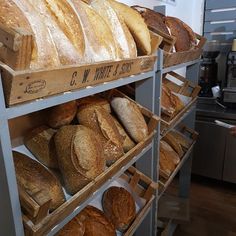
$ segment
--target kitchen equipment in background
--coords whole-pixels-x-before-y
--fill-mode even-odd
[[[202,88],[200,93],[199,96],[204,97],[211,97],[213,96],[211,88],[217,85],[217,77],[218,65],[216,61],[216,59],[219,55],[220,51],[219,52],[220,46],[219,41],[215,40],[213,40],[207,42],[204,48],[203,55],[203,60],[201,64],[200,71],[200,75],[199,84]]]
[[[228,103],[236,103],[236,39],[234,39],[232,47],[232,49],[229,53],[227,57],[227,62],[226,79],[226,86],[223,90],[223,102]]]

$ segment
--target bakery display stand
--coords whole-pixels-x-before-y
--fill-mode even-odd
[[[0,117],[0,170],[1,174],[0,183],[0,207],[1,211],[0,218],[0,227],[1,225],[0,235],[15,235],[20,236],[24,235],[24,231],[22,221],[22,214],[20,204],[15,171],[12,154],[12,147],[9,126],[9,120],[26,115],[70,101],[105,91],[135,82],[136,82],[136,88],[137,102],[153,112],[156,110],[157,105],[155,101],[159,99],[159,95],[156,91],[156,87],[160,87],[160,81],[156,79],[157,61],[152,71],[146,72],[140,74],[103,83],[94,86],[90,86],[77,90],[70,91],[56,95],[31,101],[16,105],[6,107],[4,92],[1,79],[0,86],[0,108],[1,112]],[[159,130],[157,130],[153,141],[130,161],[118,171],[96,191],[84,201],[73,209],[75,210],[67,216],[63,218],[59,224],[51,228],[50,232],[43,235],[54,235],[87,205],[100,194],[101,195],[111,182],[115,180],[134,164],[137,160],[136,168],[143,172],[153,180],[156,184],[158,179],[157,166],[158,161],[156,149],[157,141],[159,136]],[[149,235],[156,235],[156,217],[157,201],[153,205],[148,207],[135,223],[130,233],[124,235],[132,235],[136,231],[136,235]],[[145,168],[142,168],[142,160],[144,160]],[[14,149],[22,151],[20,146]],[[143,224],[139,225],[144,218]]]

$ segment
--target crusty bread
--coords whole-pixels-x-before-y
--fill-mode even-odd
[[[148,135],[148,130],[147,125],[142,114],[139,109],[137,105],[126,98],[116,97],[112,99],[111,103],[112,107],[117,115],[119,119],[127,131],[134,141],[138,143],[139,142],[143,141]]]
[[[124,140],[123,142],[123,146],[124,152],[127,152],[132,149],[135,145],[135,144],[129,136],[123,127],[113,115],[113,119],[118,130],[120,134]]]
[[[83,29],[85,40],[86,49],[85,51],[87,60],[91,62],[97,61],[114,60],[119,58],[118,46],[109,27],[100,15],[95,11],[87,4],[80,0],[71,0],[78,15],[79,15]]]
[[[81,223],[85,226],[85,232],[84,236],[116,236],[115,228],[108,218],[106,217],[102,211],[92,206],[88,206],[82,210],[79,215],[76,216]]]
[[[74,118],[76,114],[77,110],[77,106],[76,101],[72,101],[67,103],[59,105],[49,109],[48,114],[48,119],[47,121],[49,126],[53,128],[60,128],[61,126],[70,124],[71,122]]]
[[[13,152],[13,155],[16,173],[17,182],[37,203],[41,205],[51,199],[50,210],[54,210],[60,206],[65,201],[65,197],[61,186],[59,182],[55,176],[48,170],[44,166],[28,157],[23,154],[17,152]]]
[[[71,195],[77,192],[104,171],[105,167],[105,161],[103,153],[102,146],[96,135],[93,131],[86,127],[81,125],[68,126],[64,126],[60,128],[54,138],[58,157],[58,161],[59,167],[62,173],[65,184],[66,189]]]
[[[104,212],[107,218],[109,218],[117,230],[123,232],[127,229],[134,219],[136,215],[135,202],[132,196],[126,189],[119,187],[115,187],[114,185],[104,192],[102,202]]]
[[[137,6],[132,6],[132,8],[139,12],[141,14],[150,30],[157,30],[162,32],[168,35],[169,35],[169,32],[167,27],[165,24],[165,16],[160,13],[156,12],[155,11],[144,7],[139,6],[135,5]]]
[[[97,95],[92,95],[94,96],[90,96],[80,99],[77,100],[77,104],[80,108],[80,106],[89,105],[95,105],[100,106],[108,112],[111,113],[111,109],[110,104],[105,98],[101,98],[101,97]]]
[[[0,23],[12,29],[24,29],[31,33],[34,37],[34,43],[30,67],[32,69],[55,67],[60,66],[60,63],[56,48],[50,34],[41,17],[37,13],[30,3],[26,1],[24,2],[20,0],[0,0],[0,6],[1,4],[0,13]],[[37,25],[37,27],[34,26]]]
[[[160,175],[164,178],[166,178],[167,175],[169,177],[174,170],[175,168],[175,164],[173,162],[165,152],[161,149],[160,150],[160,158],[159,162],[160,168],[161,172],[160,170]],[[163,175],[161,174],[164,173]]]
[[[41,126],[34,129],[27,134],[24,138],[24,143],[25,145],[31,152],[41,163],[50,168],[58,168],[57,158],[54,140],[54,136],[56,132],[57,131],[46,126]]]
[[[171,132],[170,130],[170,136],[171,134],[174,138],[175,136],[175,138],[181,146],[187,150],[189,149],[192,143],[192,142],[193,141],[188,138],[184,136],[184,135],[177,131],[172,130]]]
[[[92,129],[97,135],[98,139],[100,139],[102,143],[105,157],[107,165],[111,165],[112,164],[117,160],[124,154],[122,145],[123,141],[121,136],[110,114],[105,110],[102,107],[94,105],[88,105],[80,107],[79,107],[78,111],[77,116],[79,123],[88,127]]]
[[[138,51],[140,55],[147,55],[151,54],[151,39],[149,31],[147,26],[142,17],[137,11],[126,5],[113,0],[108,0],[110,3],[113,9],[117,11],[118,15],[121,15],[124,19],[124,20],[130,31],[133,36],[137,46]]]
[[[170,157],[175,165],[179,164],[180,160],[180,157],[178,155],[168,143],[162,140],[160,142],[160,147],[166,154],[167,155]]]
[[[170,145],[176,152],[179,156],[180,157],[182,157],[184,153],[182,147],[176,138],[169,132],[170,133],[168,133],[161,139]]]
[[[137,57],[137,50],[135,42],[121,15],[119,17],[116,12],[111,6],[109,2],[105,0],[93,0],[92,2],[91,0],[91,5],[96,12],[106,21],[107,25],[109,25],[112,32],[115,40],[119,48],[119,53],[121,58],[133,58]]]
[[[76,217],[74,218],[61,229],[56,235],[57,236],[84,236],[85,234],[85,227],[83,223],[82,225],[82,222],[77,218],[79,217]]]
[[[168,17],[170,16],[166,17],[165,18],[165,22],[167,26],[168,26],[171,32],[171,36],[172,35],[176,37],[175,47],[176,51],[187,51],[193,48],[196,44],[197,40],[195,35],[191,28],[186,24],[179,19],[174,17]]]

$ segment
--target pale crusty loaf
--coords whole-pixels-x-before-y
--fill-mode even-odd
[[[124,154],[122,145],[123,141],[121,135],[120,135],[118,130],[114,123],[114,122],[110,114],[105,110],[101,107],[94,105],[84,105],[86,106],[79,107],[78,111],[77,116],[79,123],[88,127],[92,129],[96,134],[98,139],[100,139],[102,143],[105,157],[107,165],[111,165],[112,164],[117,160]]]
[[[117,230],[123,232],[127,229],[134,219],[136,215],[135,202],[132,196],[126,189],[119,187],[117,187],[113,186],[104,192],[102,202],[104,212],[107,218],[109,218]]]
[[[82,225],[82,222],[77,218],[79,217],[76,217],[74,218],[61,229],[56,235],[57,236],[84,236],[85,234],[85,227],[83,223]]]
[[[102,18],[106,21],[107,25],[109,25],[119,49],[119,52],[120,58],[133,58],[137,57],[137,50],[135,42],[121,15],[119,17],[116,12],[111,6],[109,2],[105,0],[93,0],[90,5],[92,6],[95,11],[99,13]]]
[[[76,101],[72,101],[70,102],[56,106],[50,109],[48,113],[48,125],[53,128],[60,128],[61,126],[70,124],[74,118],[77,112],[77,105]]]
[[[113,117],[113,119],[118,130],[120,134],[124,140],[123,142],[123,146],[124,152],[127,152],[132,149],[135,145],[135,144],[129,136],[125,130],[115,117]]]
[[[80,18],[84,33],[86,49],[85,52],[87,60],[91,62],[110,60],[114,60],[119,58],[118,46],[109,27],[100,15],[95,11],[87,4],[80,0],[71,0],[74,6],[74,8],[78,14]]]
[[[180,161],[180,157],[178,155],[168,143],[162,140],[160,142],[160,147],[166,154],[167,155],[171,158],[174,164],[177,165]]]
[[[51,199],[50,210],[52,211],[59,207],[59,206],[65,202],[65,197],[61,186],[59,182],[55,176],[48,170],[44,166],[28,157],[23,154],[17,152],[13,152],[13,155],[16,173],[17,182],[37,203],[42,205],[46,202]]]
[[[84,236],[116,236],[116,234],[115,229],[113,225],[110,221],[109,218],[106,217],[102,211],[92,206],[88,206],[83,210],[81,212],[77,217],[79,220],[85,227],[85,232]]]
[[[77,192],[104,171],[105,167],[105,159],[103,154],[102,145],[93,131],[86,127],[81,125],[68,126],[64,126],[60,128],[54,138],[58,157],[58,161],[59,167],[62,173],[65,184],[66,189],[71,195]]]
[[[41,163],[50,168],[58,168],[57,157],[55,146],[54,139],[53,139],[56,132],[57,131],[46,126],[41,126],[34,129],[27,134],[24,138],[24,143],[25,145],[31,152]]]
[[[139,109],[137,105],[126,98],[116,97],[112,99],[111,103],[112,107],[117,115],[119,119],[127,131],[134,141],[138,143],[139,142],[143,141],[148,135],[148,128],[143,116]]]
[[[101,98],[101,97],[97,95],[92,95],[94,96],[90,96],[80,99],[77,100],[77,105],[80,107],[86,105],[95,105],[100,106],[108,112],[111,113],[111,109],[110,104],[107,99]]]
[[[143,55],[147,55],[151,54],[151,39],[149,31],[147,26],[142,17],[137,11],[126,5],[113,0],[108,0],[111,5],[113,9],[117,11],[118,15],[121,15],[124,19],[124,20],[135,40],[139,54]]]

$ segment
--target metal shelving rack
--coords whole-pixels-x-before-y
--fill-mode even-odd
[[[159,81],[156,80],[155,73],[157,70],[157,63],[155,63],[154,70],[149,72],[105,83],[99,85],[57,95],[14,106],[6,109],[1,77],[0,78],[0,133],[0,171],[1,175],[0,182],[0,207],[1,211],[0,218],[0,235],[13,236],[20,236],[24,235],[20,205],[15,172],[12,154],[12,149],[8,123],[9,120],[15,118],[48,108],[63,103],[115,88],[131,83],[136,82],[136,88],[137,101],[142,105],[154,112],[156,106],[155,102],[158,98],[158,95],[155,90],[156,86],[160,88]],[[55,228],[53,228],[49,235],[53,235],[77,214],[93,199],[113,180],[121,175],[121,174],[138,160],[145,160],[145,173],[156,182],[158,181],[157,168],[158,160],[156,154],[156,142],[154,141],[147,147],[129,163],[114,176],[98,191],[81,205],[76,208],[74,212],[65,219]],[[144,221],[137,231],[137,235],[142,235],[145,230],[145,235],[155,236],[156,232],[156,215],[151,212]],[[153,209],[157,209],[157,202],[153,205]],[[159,132],[156,132],[155,141],[159,136]],[[137,167],[140,165],[141,161],[137,163]]]

